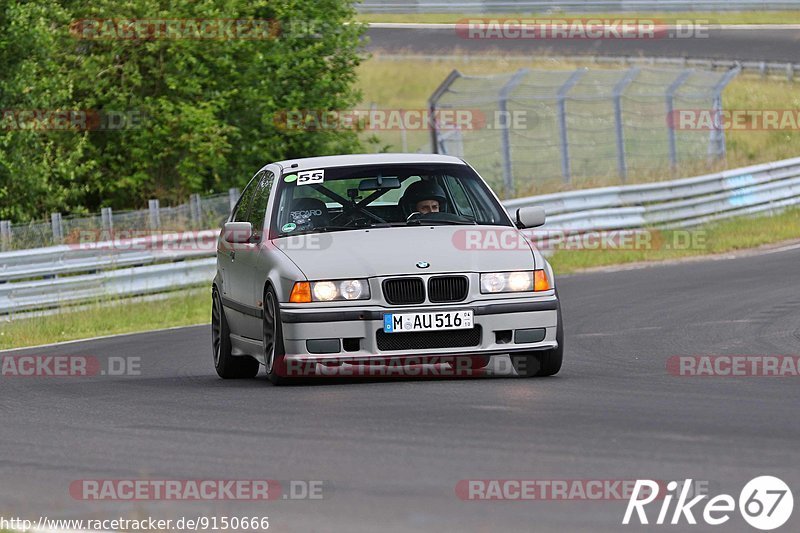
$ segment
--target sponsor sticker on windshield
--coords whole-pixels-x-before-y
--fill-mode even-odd
[[[318,183],[322,183],[324,180],[324,170],[320,169],[321,170],[315,170],[299,172],[297,174],[297,184],[298,186]]]
[[[284,177],[284,182],[289,183],[293,182],[297,180],[297,175],[295,174],[291,174]]]

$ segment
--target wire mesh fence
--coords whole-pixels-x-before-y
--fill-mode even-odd
[[[238,199],[240,193],[238,189],[230,189],[228,193],[204,197],[196,194],[191,196],[188,203],[175,206],[160,206],[159,200],[150,200],[148,209],[115,212],[108,208],[103,208],[101,214],[86,216],[62,216],[58,213],[53,213],[49,222],[34,222],[22,224],[12,224],[8,221],[0,221],[0,247],[1,251],[28,249],[64,244],[75,244],[90,239],[108,240],[109,239],[142,236],[150,233],[201,230],[220,227]]]
[[[467,112],[473,120],[464,127],[442,127],[438,121],[433,121],[432,143],[436,152],[464,157],[506,198],[529,193],[545,182],[559,181],[574,186],[586,180],[615,177],[624,183],[629,173],[661,171],[688,162],[719,159],[725,156],[724,129],[698,123],[697,117],[719,118],[722,112],[721,92],[739,71],[738,67],[723,73],[690,69],[663,69],[634,67],[626,70],[590,70],[584,67],[573,71],[523,70],[512,73],[484,76],[469,76],[453,71],[428,100],[432,117],[440,116],[445,110]],[[682,123],[684,115],[693,120]]]

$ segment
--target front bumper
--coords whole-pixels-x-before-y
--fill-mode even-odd
[[[287,361],[322,362],[366,362],[378,360],[416,360],[423,358],[504,354],[557,348],[556,333],[558,316],[556,296],[552,294],[535,298],[514,298],[476,301],[462,304],[384,307],[378,306],[303,309],[297,306],[282,307],[281,316],[286,357]],[[383,328],[384,313],[425,312],[473,309],[475,327],[480,328],[479,341],[470,346],[427,348],[380,349],[376,333]],[[395,333],[389,335],[414,335],[414,333]]]

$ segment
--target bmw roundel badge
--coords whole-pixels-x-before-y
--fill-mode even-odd
[[[420,261],[416,263],[416,265],[417,267],[423,269],[428,268],[430,265],[430,263],[424,261]]]

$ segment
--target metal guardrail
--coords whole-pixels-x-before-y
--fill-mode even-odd
[[[216,266],[215,257],[191,261],[184,261],[112,270],[91,274],[73,276],[57,279],[0,284],[0,313],[15,313],[111,297],[123,297],[164,292],[209,282],[213,277]]]
[[[647,184],[581,190],[515,199],[503,203],[509,211],[522,207],[536,205],[544,207],[548,215],[544,230],[587,231],[633,229],[645,227],[672,227],[697,225],[712,220],[778,209],[800,204],[800,157],[787,160],[726,171],[705,176]]]
[[[78,303],[106,297],[123,297],[164,292],[210,282],[214,274],[216,229],[135,239],[114,243],[96,243],[85,246],[60,246],[12,252],[0,253],[0,314],[11,314]],[[780,210],[800,204],[800,158],[736,169],[699,177],[646,184],[581,190],[515,199],[503,203],[512,214],[517,208],[534,205],[543,206],[549,215],[543,231],[564,231],[568,232],[611,231],[649,227],[667,228],[692,226],[719,219]]]
[[[695,11],[737,11],[798,9],[798,0],[619,0],[615,1],[603,0],[481,0],[446,2],[439,0],[367,0],[356,4],[356,8],[363,13],[476,13],[567,12],[579,13],[600,12]]]
[[[0,283],[14,280],[27,279],[45,276],[49,277],[93,270],[102,270],[127,266],[152,264],[159,262],[169,262],[213,255],[219,230],[196,231],[147,236],[111,241],[92,242],[70,245],[63,245],[8,252],[0,254]]]

